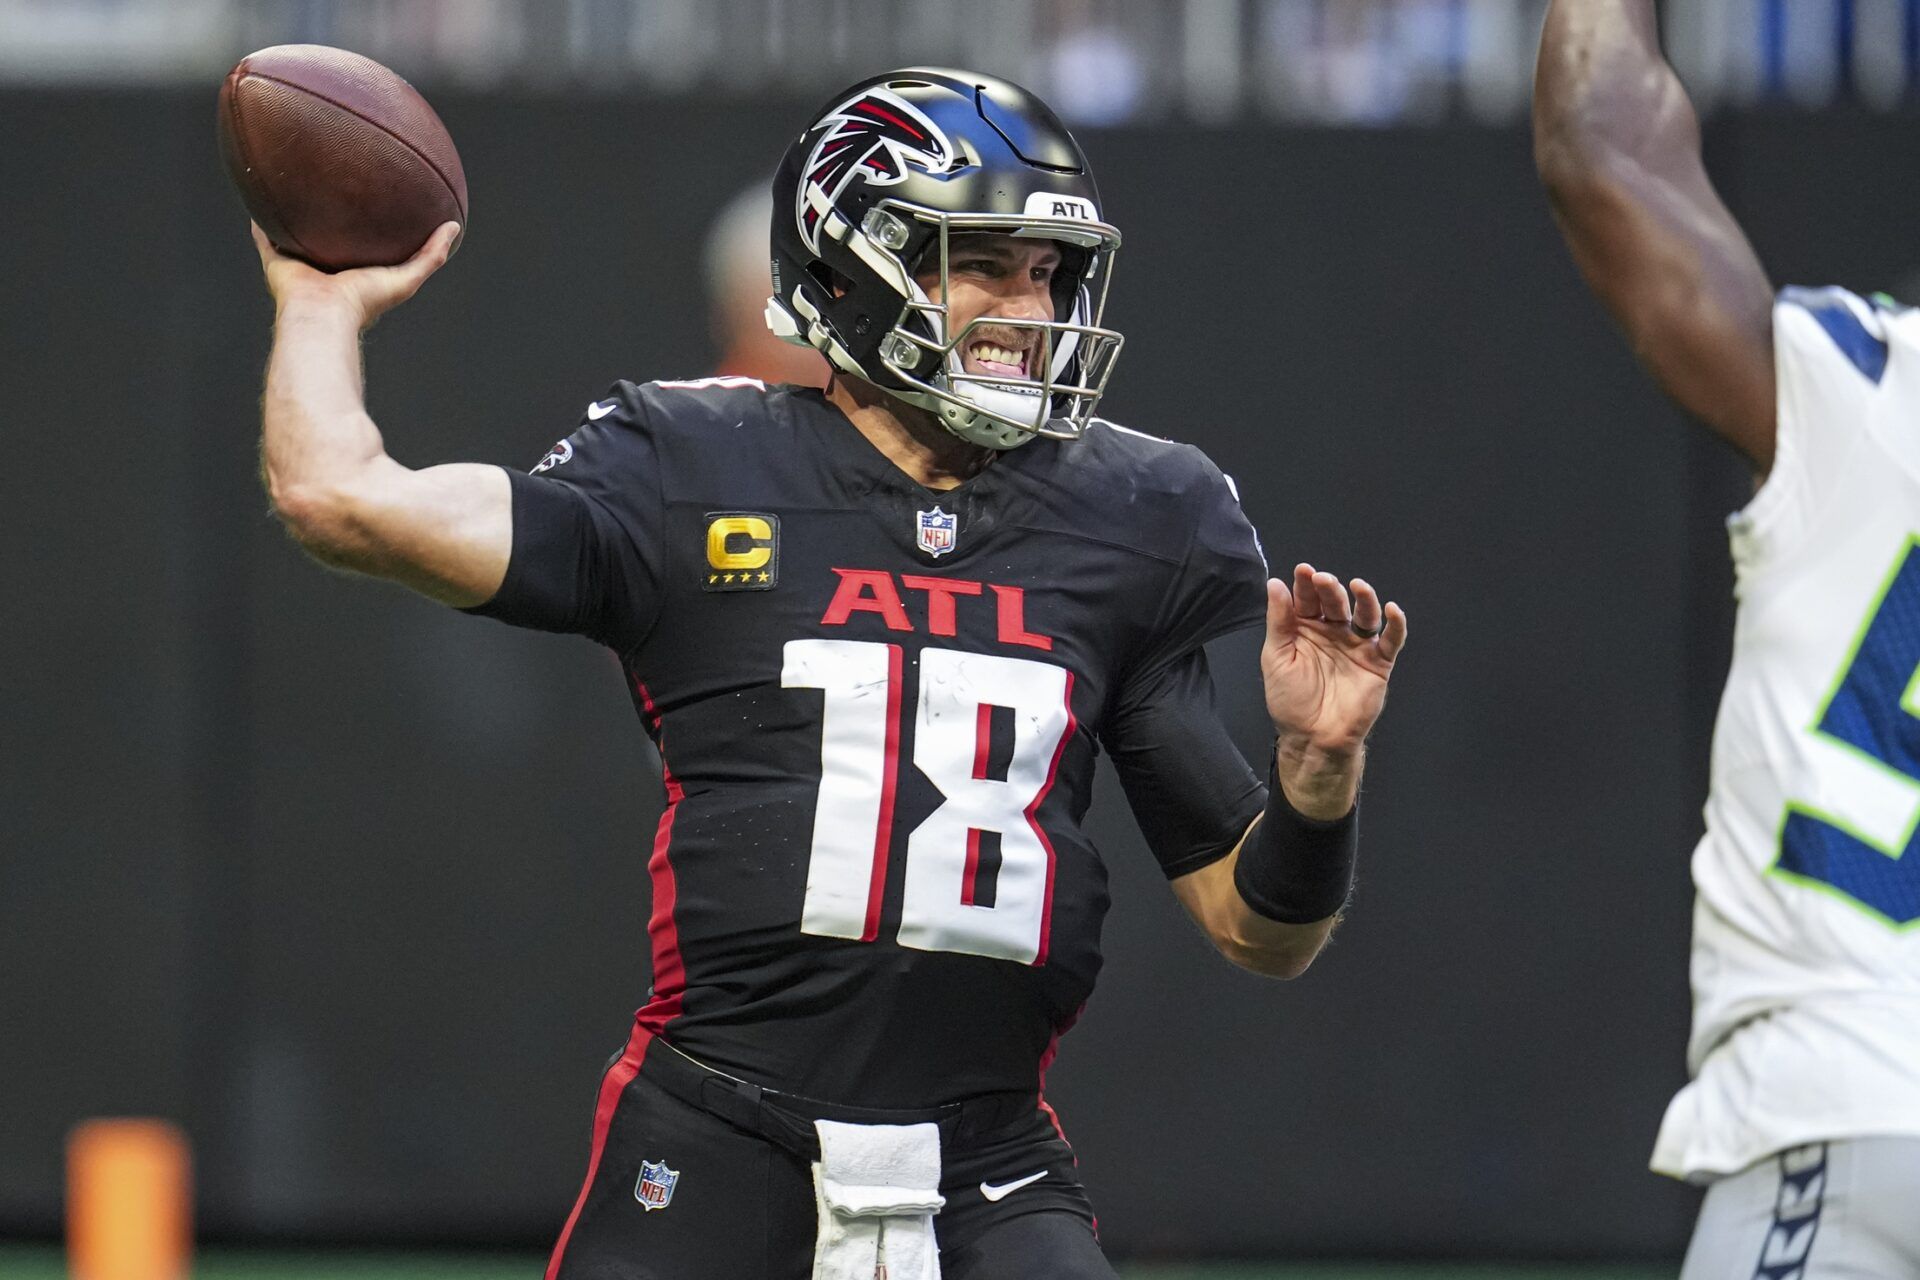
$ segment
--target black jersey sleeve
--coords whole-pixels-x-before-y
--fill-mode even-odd
[[[1213,683],[1205,649],[1197,647],[1179,659],[1135,676],[1118,693],[1103,736],[1132,810],[1154,856],[1170,880],[1199,869],[1229,853],[1266,804],[1267,791],[1228,734],[1215,707]]]
[[[511,470],[513,541],[507,573],[494,598],[467,611],[528,628],[585,635],[624,654],[639,644],[652,627],[660,599],[664,509],[655,444],[639,390],[623,381],[587,410],[578,429],[554,447],[529,474]]]
[[[1196,449],[1186,449],[1189,474],[1184,477],[1182,510],[1187,538],[1182,559],[1160,603],[1149,638],[1130,666],[1133,676],[1149,679],[1157,670],[1176,663],[1212,639],[1262,622],[1265,616],[1266,561],[1256,533],[1243,512],[1232,482]]]

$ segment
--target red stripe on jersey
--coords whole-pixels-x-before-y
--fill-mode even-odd
[[[1039,1069],[1039,1107],[1044,1112],[1059,1138],[1064,1142],[1068,1141],[1057,1114],[1044,1097],[1045,1077],[1057,1053],[1060,1036],[1079,1015],[1077,1010],[1073,1019],[1069,1019],[1066,1025],[1055,1029],[1041,1058]],[[1073,1161],[1077,1168],[1077,1154]]]
[[[991,739],[992,704],[982,703],[977,706],[976,735],[976,749],[972,777],[976,780],[984,780],[987,776]],[[962,905],[976,906],[976,887],[980,856],[981,831],[970,827],[968,831],[961,897]]]
[[[557,1280],[565,1249],[581,1214],[598,1171],[613,1115],[624,1090],[638,1074],[652,1036],[636,1023],[625,1051],[603,1077],[596,1105],[589,1164],[585,1180],[551,1255],[545,1274],[545,1280]]]
[[[1056,1113],[1044,1097],[1046,1075],[1056,1056],[1060,1039],[1078,1020],[1086,1008],[1084,1003],[1053,1029],[1047,1046],[1040,1059],[1038,1071],[1038,1084],[1039,1106],[1048,1118],[1057,1135],[1064,1143],[1067,1139]],[[1076,1168],[1078,1163],[1076,1154],[1073,1158]]]
[[[1069,669],[1065,674],[1064,704],[1067,716],[1066,727],[1056,745],[1046,778],[1024,813],[1029,826],[1046,850],[1047,870],[1040,941],[1034,965],[1044,965],[1047,961],[1050,938],[1051,911],[1055,884],[1056,856],[1052,843],[1037,818],[1037,812],[1054,784],[1066,746],[1076,732],[1077,721],[1072,708],[1074,675]]]
[[[883,787],[876,826],[875,847],[866,917],[861,942],[871,942],[877,940],[884,897],[894,815],[898,766],[901,689],[903,678],[903,651],[900,645],[889,645],[888,703],[883,768]]]
[[[1056,1133],[1063,1142],[1067,1141],[1066,1136],[1055,1111],[1043,1096],[1039,1101],[1040,1109],[1045,1113]],[[1077,1156],[1074,1161],[1077,1167]]]
[[[684,798],[684,790],[669,766],[665,747],[663,721],[644,683],[635,677],[633,686],[641,698],[661,754],[664,783],[668,802],[660,818],[648,867],[654,899],[649,928],[653,953],[653,985],[650,999],[635,1017],[638,1024],[650,1033],[658,1034],[680,1013],[687,979],[674,916],[677,895],[675,878],[669,855],[676,808]]]

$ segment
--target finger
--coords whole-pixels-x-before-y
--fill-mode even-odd
[[[453,241],[459,230],[459,223],[449,222],[436,229],[416,252],[405,262],[389,267],[364,268],[370,289],[371,308],[369,317],[376,317],[393,306],[412,298],[430,277],[444,265],[450,255]]]
[[[436,252],[438,263],[443,265],[451,256],[463,230],[462,224],[454,220],[450,220],[436,229],[415,257]]]
[[[1353,602],[1352,624],[1359,630],[1377,634],[1381,629],[1383,616],[1381,603],[1375,590],[1364,579],[1354,578],[1351,583]]]
[[[250,233],[264,267],[270,264],[281,256],[263,230],[255,223],[250,222]]]
[[[1320,605],[1319,613],[1325,621],[1336,625],[1346,625],[1352,616],[1350,603],[1345,588],[1335,576],[1326,572],[1314,574],[1313,583]]]
[[[1295,598],[1282,581],[1275,578],[1267,581],[1267,631],[1269,640],[1283,643],[1290,642],[1297,625],[1295,619]]]
[[[454,241],[460,230],[460,223],[451,221],[442,225],[434,231],[412,257],[392,269],[397,275],[397,283],[403,284],[409,293],[417,289],[429,277],[445,264],[451,255]]]
[[[1319,617],[1320,611],[1318,597],[1314,587],[1314,571],[1311,565],[1303,562],[1295,566],[1293,573],[1292,596],[1299,617],[1311,619]]]
[[[1393,661],[1404,646],[1408,636],[1408,621],[1405,612],[1395,603],[1389,602],[1385,607],[1385,617],[1384,630],[1378,642],[1381,653],[1389,662]]]

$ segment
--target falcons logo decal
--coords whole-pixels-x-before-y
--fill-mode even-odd
[[[807,159],[797,212],[801,236],[811,251],[818,254],[821,221],[855,177],[877,186],[893,185],[905,180],[909,165],[931,172],[940,172],[953,164],[954,148],[938,127],[918,109],[885,89],[873,88],[841,104],[821,119],[815,128],[827,128]]]

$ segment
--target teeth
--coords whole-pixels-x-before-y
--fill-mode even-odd
[[[1019,366],[1023,359],[1020,354],[1007,348],[988,343],[976,343],[973,348],[975,359],[1008,365]]]

